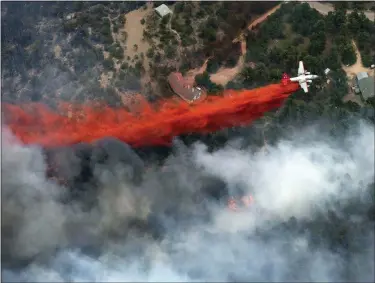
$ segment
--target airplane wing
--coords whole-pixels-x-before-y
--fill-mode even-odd
[[[305,71],[304,68],[303,62],[301,61],[299,61],[298,76],[303,75]]]
[[[306,81],[304,82],[300,82],[300,85],[301,87],[304,91],[306,94],[308,91],[308,86]]]

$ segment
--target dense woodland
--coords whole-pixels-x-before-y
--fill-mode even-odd
[[[2,27],[2,54],[3,100],[8,101],[43,101],[53,106],[57,99],[71,101],[104,100],[109,104],[114,106],[120,104],[119,98],[115,91],[114,85],[110,85],[106,89],[101,88],[98,81],[101,73],[113,69],[114,65],[113,60],[104,59],[103,50],[107,51],[115,58],[121,58],[121,51],[117,42],[113,42],[112,31],[124,24],[124,14],[142,6],[145,2],[47,2],[42,5],[38,2],[10,2],[2,5],[3,22]],[[139,65],[135,64],[135,68],[128,68],[124,63],[114,83],[119,90],[140,89],[140,70]],[[61,47],[60,58],[56,57],[53,47],[57,44]]]

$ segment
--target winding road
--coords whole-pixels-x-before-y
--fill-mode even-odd
[[[224,86],[236,76],[242,69],[245,61],[246,51],[247,51],[245,37],[244,38],[245,31],[244,31],[232,41],[234,43],[241,42],[241,52],[242,54],[239,59],[235,67],[231,68],[221,68],[214,74],[210,74],[210,80],[215,83]],[[280,8],[281,4],[279,4],[262,15],[248,25],[247,30],[251,30],[253,27],[267,19],[267,17],[272,14]],[[194,69],[189,71],[187,76],[185,77],[186,81],[193,82],[196,75],[200,74],[206,71],[207,64],[208,58],[201,68]]]

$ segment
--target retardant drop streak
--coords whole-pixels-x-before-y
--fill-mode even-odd
[[[262,116],[264,113],[279,107],[288,96],[299,88],[298,84],[293,83],[285,86],[275,84],[253,90],[225,91],[224,96],[211,96],[206,100],[195,105],[189,105],[184,102],[178,102],[167,100],[154,105],[141,104],[141,111],[136,115],[123,108],[114,108],[90,105],[72,105],[63,103],[58,106],[58,110],[53,110],[42,104],[36,103],[20,105],[3,104],[3,112],[6,123],[17,137],[26,144],[39,144],[46,147],[64,146],[82,142],[91,142],[106,137],[114,137],[135,147],[144,146],[168,145],[175,136],[191,133],[209,133],[228,127],[245,125]]]

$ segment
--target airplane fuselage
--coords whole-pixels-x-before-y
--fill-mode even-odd
[[[315,79],[319,77],[316,75],[311,74],[311,73],[304,69],[303,62],[299,60],[298,75],[299,76],[290,78],[286,73],[283,74],[281,82],[283,86],[288,84],[288,82],[298,82],[300,86],[304,91],[306,94],[308,91],[308,83],[311,83],[313,79]]]
[[[318,78],[318,76],[316,75],[301,75],[297,77],[290,78],[290,81],[295,82],[305,82],[307,80],[312,80]]]

